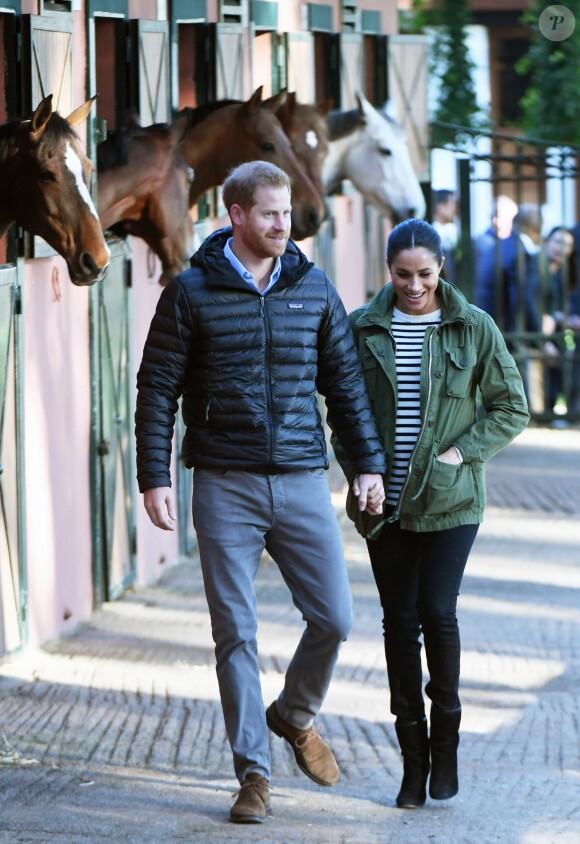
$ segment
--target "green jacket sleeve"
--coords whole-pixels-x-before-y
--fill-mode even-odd
[[[513,357],[509,352],[499,330],[491,318],[485,314],[481,314],[481,334],[478,344],[477,380],[485,415],[454,441],[466,462],[473,461],[485,462],[515,438],[527,425],[530,418],[522,380]]]

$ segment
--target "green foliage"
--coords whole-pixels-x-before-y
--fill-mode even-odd
[[[436,121],[455,124],[472,129],[486,129],[487,122],[481,113],[477,103],[473,78],[474,64],[469,55],[465,28],[470,21],[470,15],[467,0],[438,0],[434,8],[432,22],[438,27],[433,48],[433,64],[432,71],[439,80],[440,88],[437,107],[434,117]],[[437,145],[460,141],[459,133],[434,126],[433,143]]]
[[[411,7],[409,10],[403,10],[399,12],[399,32],[402,34],[418,34],[423,32],[425,27],[429,24],[429,11],[425,9],[425,0],[412,0]]]
[[[575,15],[576,25],[573,35],[562,41],[552,41],[540,32],[538,24],[539,15],[547,5],[543,0],[536,0],[523,19],[531,28],[532,34],[529,51],[515,68],[521,73],[530,73],[530,85],[522,101],[523,115],[523,126],[527,135],[553,141],[559,144],[580,144],[580,0],[568,0],[563,4]]]
[[[438,103],[434,116],[435,121],[459,125],[474,130],[488,128],[488,123],[481,113],[477,103],[473,78],[474,64],[469,55],[465,28],[471,20],[467,0],[436,0],[426,9],[426,0],[413,0],[411,10],[399,16],[400,31],[406,33],[423,32],[426,27],[434,28],[435,36],[432,48],[430,72],[439,83]],[[434,126],[432,142],[439,147],[449,143],[461,143],[463,139],[461,132]]]

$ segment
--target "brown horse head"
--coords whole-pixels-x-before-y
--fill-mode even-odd
[[[184,109],[175,120],[183,127],[186,112],[190,126],[185,130],[182,144],[183,156],[196,173],[190,191],[190,205],[194,204],[205,191],[222,183],[232,168],[246,161],[266,160],[286,171],[292,180],[292,236],[298,240],[314,235],[325,217],[326,210],[323,199],[298,160],[275,112],[280,105],[284,94],[274,97],[264,103],[260,86],[248,101],[222,101],[195,109]]]
[[[65,119],[52,110],[52,94],[41,101],[30,119],[14,121],[0,128],[0,181],[2,188],[0,199],[0,232],[5,231],[13,221],[35,236],[40,236],[65,259],[71,280],[75,285],[89,285],[101,279],[108,269],[110,255],[90,193],[91,163],[82,150],[74,127],[86,119],[93,101],[89,100]]]
[[[182,158],[180,151],[181,127],[155,124],[148,127],[133,126],[128,129],[118,130],[98,146],[98,206],[102,227],[121,235],[129,234],[142,238],[159,258],[162,265],[162,274],[159,280],[163,286],[188,265],[193,245],[193,226],[189,211],[189,189],[193,174]]]
[[[327,116],[332,107],[332,98],[319,105],[298,103],[295,92],[290,92],[276,109],[276,115],[289,139],[296,155],[313,183],[321,195],[325,195],[322,179],[323,166],[329,149],[329,136]]]

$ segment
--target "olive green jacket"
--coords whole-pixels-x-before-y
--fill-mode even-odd
[[[473,305],[450,283],[440,279],[438,290],[442,314],[441,324],[428,328],[423,346],[420,391],[422,425],[411,459],[407,478],[396,507],[388,521],[400,520],[401,527],[413,531],[429,531],[482,522],[486,498],[484,470],[487,461],[526,427],[529,415],[521,377],[498,328],[489,315]],[[397,397],[395,346],[390,327],[396,297],[392,285],[387,285],[366,305],[356,310],[349,316],[377,426],[387,459],[387,486],[394,449]],[[354,497],[350,493],[346,508],[361,534],[370,538],[378,531],[386,517],[359,513]],[[357,471],[333,436],[335,454],[350,483]],[[458,466],[439,462],[436,457],[453,445],[460,450],[464,462]]]

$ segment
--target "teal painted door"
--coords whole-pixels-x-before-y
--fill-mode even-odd
[[[23,479],[23,414],[21,368],[21,302],[17,266],[0,268],[0,657],[25,645],[27,598],[25,560],[25,541]]]
[[[130,330],[130,264],[123,241],[109,241],[111,264],[107,277],[91,290],[91,337],[93,405],[92,446],[92,490],[94,582],[95,605],[117,597],[135,581],[136,551],[134,437],[134,388],[130,354],[131,343]]]

